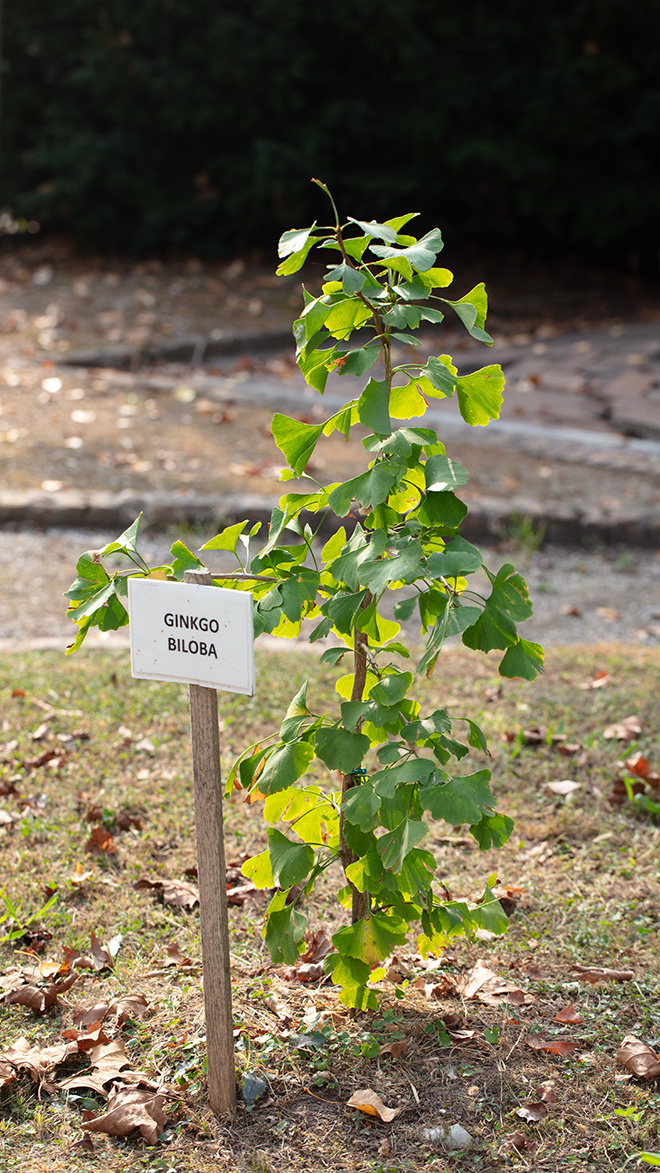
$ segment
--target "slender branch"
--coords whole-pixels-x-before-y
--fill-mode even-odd
[[[358,630],[357,622],[354,631],[354,678],[350,701],[362,701],[366,682],[367,668],[368,635]],[[356,923],[369,913],[370,905],[370,898],[368,890],[361,892],[349,881],[352,899],[352,924]],[[345,841],[343,810],[340,814],[340,857],[344,870],[358,858]],[[342,800],[351,789],[360,784],[354,774],[342,774]],[[361,605],[362,611],[372,603],[372,594],[367,591]],[[355,728],[359,730],[362,724],[360,720]]]
[[[254,581],[272,583],[280,582],[281,580],[277,578],[243,572],[217,574],[212,571],[208,571],[214,581]]]
[[[390,382],[391,372],[388,376],[389,364],[389,355],[390,339],[389,334],[385,329],[378,311],[373,307],[359,290],[356,295],[364,304],[374,319],[377,335],[380,339],[384,355],[387,355],[386,366],[386,377]],[[335,207],[335,213],[337,217],[337,223],[335,233],[335,238],[339,246],[344,263],[351,268],[359,270],[359,266],[355,265],[352,259],[347,252],[345,246],[338,216]],[[326,187],[318,181],[314,180],[328,195],[332,201],[332,197]]]
[[[333,209],[336,223],[335,226],[337,230],[339,230],[340,222],[336,205],[331,193],[329,189],[325,183],[315,178],[312,178],[312,182],[320,188],[325,193],[329,200]]]

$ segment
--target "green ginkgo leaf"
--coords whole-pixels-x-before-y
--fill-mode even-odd
[[[397,946],[406,943],[407,923],[398,917],[375,913],[365,917],[352,926],[344,928],[333,934],[333,943],[342,957],[350,957],[363,962],[371,968],[390,954]]]
[[[339,725],[329,727],[325,726],[319,729],[315,736],[315,747],[317,756],[332,770],[339,770],[345,774],[360,767],[363,759],[370,746],[369,738],[362,734],[351,732]]]
[[[293,842],[275,828],[269,827],[267,832],[269,844],[269,852],[274,882],[282,888],[287,889],[305,880],[309,874],[314,864],[314,851],[308,844]]]

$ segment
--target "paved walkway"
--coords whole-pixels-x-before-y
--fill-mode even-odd
[[[323,399],[306,386],[291,361],[289,322],[296,292],[290,282],[280,303],[270,301],[274,278],[229,267],[218,277],[192,269],[177,276],[148,273],[138,266],[129,273],[59,275],[47,266],[8,274],[14,284],[0,283],[0,401],[0,524],[93,525],[115,530],[142,508],[150,521],[217,525],[240,516],[267,517],[280,491],[277,472],[281,459],[268,436],[268,418],[274,409],[316,420],[330,413],[351,389],[335,375]],[[634,319],[570,329],[532,319],[529,332],[515,332],[507,320],[495,318],[493,349],[478,347],[458,329],[424,337],[424,349],[451,352],[462,374],[491,362],[502,364],[507,380],[502,418],[484,430],[463,425],[453,402],[433,404],[424,420],[437,428],[472,474],[465,496],[470,508],[470,533],[499,537],[516,515],[546,528],[548,540],[574,544],[598,541],[660,546],[660,316],[646,298]],[[356,472],[352,447],[324,440],[322,476],[340,478]],[[217,328],[217,287],[224,289],[224,327]],[[236,294],[227,292],[233,279],[243,283]]]

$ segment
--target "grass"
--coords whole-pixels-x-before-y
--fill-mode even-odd
[[[643,1083],[615,1066],[615,1051],[627,1032],[660,1049],[658,903],[660,829],[629,806],[614,808],[608,801],[617,760],[638,748],[659,767],[660,659],[654,651],[611,647],[550,652],[547,675],[534,685],[500,680],[491,661],[452,651],[441,657],[427,700],[476,717],[489,733],[498,806],[516,819],[516,829],[503,851],[482,853],[459,831],[436,824],[430,838],[440,877],[453,894],[474,897],[494,870],[503,884],[524,889],[505,938],[456,943],[441,972],[457,975],[480,958],[535,999],[518,1006],[429,997],[413,982],[420,973],[412,941],[402,983],[385,983],[379,1014],[349,1019],[329,986],[288,983],[265,954],[254,906],[230,908],[238,1078],[251,1071],[268,1089],[249,1111],[243,1102],[231,1128],[217,1122],[206,1106],[198,907],[184,912],[132,887],[138,877],[182,879],[195,862],[186,688],[132,679],[124,653],[87,653],[71,661],[50,652],[6,656],[0,668],[0,781],[14,780],[1,808],[18,819],[0,826],[1,874],[22,929],[35,916],[23,939],[0,945],[0,976],[23,961],[30,946],[59,961],[65,944],[88,952],[92,930],[102,943],[121,933],[114,971],[84,972],[77,984],[42,1015],[18,1004],[2,1006],[2,1048],[21,1036],[48,1045],[56,1043],[77,1007],[122,993],[144,994],[150,1013],[118,1030],[134,1065],[180,1087],[182,1099],[169,1105],[165,1134],[152,1146],[135,1133],[126,1141],[95,1135],[95,1155],[74,1148],[84,1107],[102,1107],[97,1096],[37,1095],[26,1075],[0,1090],[0,1170],[175,1170],[180,1173],[299,1170],[365,1171],[530,1169],[620,1170],[638,1151],[660,1151],[658,1082]],[[278,724],[287,700],[308,675],[312,702],[332,702],[334,673],[306,654],[261,654],[256,698],[219,695],[225,769],[236,752]],[[265,834],[259,808],[238,803],[226,807],[227,860],[264,849]],[[404,1110],[388,1125],[345,1106],[353,1091],[372,1087],[387,1105]],[[311,926],[332,931],[341,924],[332,895],[341,882],[338,870],[314,899]],[[465,1152],[448,1152],[423,1130],[456,1122],[468,1130],[473,1142]],[[605,726],[634,712],[644,720],[644,733],[627,747],[602,737]],[[588,984],[571,968],[577,963],[633,970],[632,982]],[[515,1113],[549,1080],[557,1098],[540,1123],[528,1123]],[[581,1042],[567,1058],[531,1049],[524,1039],[537,1031]],[[112,837],[115,853],[89,854],[90,814]],[[561,1028],[551,1018],[572,1000],[585,1022]],[[467,1034],[448,1045],[441,1015],[458,1015]],[[545,784],[567,777],[581,783],[568,800],[552,793]],[[168,969],[167,944],[177,943],[192,965]],[[403,1039],[408,1045],[402,1058],[376,1057],[381,1045]],[[612,674],[606,688],[579,689],[598,670]],[[52,748],[61,756],[27,770],[24,764]],[[522,731],[537,724],[543,731],[539,745],[528,745]],[[526,1139],[519,1150],[505,1140],[517,1131]],[[576,748],[562,757],[555,734]],[[50,911],[39,915],[52,889],[58,897]],[[77,865],[92,876],[75,883]]]

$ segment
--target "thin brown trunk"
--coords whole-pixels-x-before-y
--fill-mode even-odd
[[[362,701],[367,673],[367,654],[368,636],[364,633],[356,630],[354,637],[354,678],[351,696],[352,701]],[[349,881],[352,900],[351,919],[353,925],[370,912],[370,898],[368,890],[361,892]],[[344,837],[343,809],[340,815],[340,856],[344,870],[358,858],[347,844]],[[345,795],[361,781],[353,774],[342,774],[342,803]],[[368,592],[361,608],[366,608],[373,599]]]

